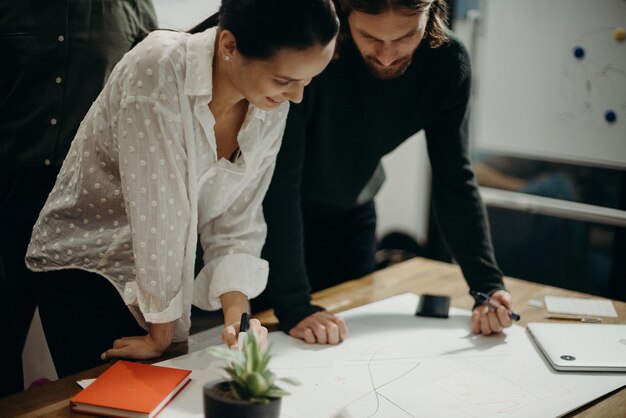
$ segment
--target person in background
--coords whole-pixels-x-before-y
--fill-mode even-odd
[[[81,121],[104,85],[114,66],[142,35],[156,27],[156,16],[150,0],[78,0],[55,1],[43,0],[21,1],[1,0],[0,5],[0,43],[4,56],[0,71],[0,302],[1,316],[5,322],[0,354],[4,364],[0,378],[0,397],[23,390],[22,351],[37,302],[32,287],[34,277],[24,264],[24,258],[33,226],[50,190]]]
[[[470,60],[464,47],[446,28],[446,3],[442,0],[336,0],[337,7],[342,23],[337,59],[311,85],[302,104],[293,108],[287,124],[283,149],[278,159],[275,177],[265,199],[264,207],[268,228],[268,236],[263,255],[272,266],[266,293],[256,302],[257,306],[268,304],[274,308],[282,330],[309,343],[335,344],[347,337],[348,328],[342,319],[311,303],[309,292],[369,274],[375,269],[375,243],[376,213],[373,199],[384,181],[381,158],[417,132],[424,130],[432,172],[432,197],[436,219],[451,252],[471,289],[490,294],[492,302],[501,306],[492,311],[482,305],[474,307],[471,323],[472,332],[487,335],[500,332],[512,324],[507,312],[512,304],[494,257],[485,210],[480,198],[469,161],[464,125],[470,91]]]
[[[325,68],[333,55],[339,23],[331,0],[223,0],[218,13],[188,32],[154,31],[122,58],[88,112],[73,141],[56,182],[34,227],[26,258],[29,269],[45,272],[36,277],[42,322],[59,376],[64,376],[114,357],[145,359],[158,357],[174,342],[186,341],[189,332],[191,305],[224,312],[223,342],[236,348],[241,313],[249,311],[248,299],[259,294],[267,283],[268,265],[260,256],[266,232],[261,204],[272,176],[291,101],[301,102],[304,87]],[[199,233],[204,253],[204,267],[194,280],[195,251]],[[255,318],[249,327],[266,344],[267,331]]]

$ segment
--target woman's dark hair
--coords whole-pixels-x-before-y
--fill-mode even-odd
[[[448,19],[448,8],[445,0],[334,0],[338,3],[337,12],[340,18],[342,26],[342,38],[349,38],[349,29],[347,21],[347,17],[352,11],[356,11],[369,14],[380,14],[390,10],[408,14],[420,14],[428,11],[429,17],[425,33],[424,40],[431,47],[435,48],[440,46],[448,40],[448,36],[446,30]]]
[[[339,29],[339,23],[332,0],[222,0],[219,11],[187,32],[192,33],[197,33],[216,26],[221,30],[228,30],[233,33],[236,39],[238,51],[247,58],[266,59],[271,57],[279,49],[284,48],[300,50],[317,45],[326,45],[334,38]]]

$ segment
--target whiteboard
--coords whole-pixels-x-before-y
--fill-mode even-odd
[[[448,320],[413,316],[419,300],[416,294],[403,294],[341,313],[350,328],[350,337],[338,346],[310,345],[281,333],[270,333],[273,357],[269,367],[280,377],[293,377],[300,380],[300,386],[280,385],[292,394],[283,398],[280,418],[382,418],[439,417],[443,418],[494,417],[518,418],[559,416],[614,390],[626,385],[626,373],[597,373],[555,372],[532,343],[524,328],[514,325],[498,336],[485,337],[472,335],[470,331],[470,311],[451,307]],[[159,418],[203,418],[202,399],[202,385],[226,375],[221,368],[226,364],[202,350],[158,364],[192,370],[192,382],[160,413]]]
[[[471,127],[472,143],[480,149],[512,155],[620,168],[626,167],[626,41],[616,41],[615,28],[626,28],[626,0],[485,0],[481,2],[481,19],[474,54],[475,75]],[[611,110],[616,117],[614,123],[607,122],[605,114]],[[577,46],[585,52],[583,58],[577,58],[574,53]]]

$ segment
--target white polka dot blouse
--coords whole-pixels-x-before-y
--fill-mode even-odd
[[[274,111],[267,112],[251,105],[238,136],[240,153],[234,161],[218,159],[213,127],[215,122],[208,106],[212,91],[212,63],[216,29],[192,35],[168,31],[155,31],[123,57],[81,124],[53,188],[34,228],[26,259],[29,269],[40,271],[73,268],[95,272],[107,278],[116,288],[140,324],[147,329],[146,322],[159,323],[175,321],[175,341],[185,340],[189,333],[191,304],[210,310],[220,309],[219,295],[229,291],[241,291],[251,299],[263,290],[267,282],[268,266],[259,256],[267,233],[261,206],[270,181],[282,138],[289,106],[287,100]],[[198,233],[204,252],[204,267],[194,281],[194,266]]]

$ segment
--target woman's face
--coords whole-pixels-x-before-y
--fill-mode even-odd
[[[233,53],[233,57],[226,62],[232,83],[239,92],[247,99],[250,104],[267,111],[273,110],[286,100],[298,103],[302,101],[304,87],[310,83],[313,77],[321,73],[334,55],[335,45],[335,38],[325,46],[316,45],[303,50],[281,48],[270,59],[247,59],[236,51]]]

